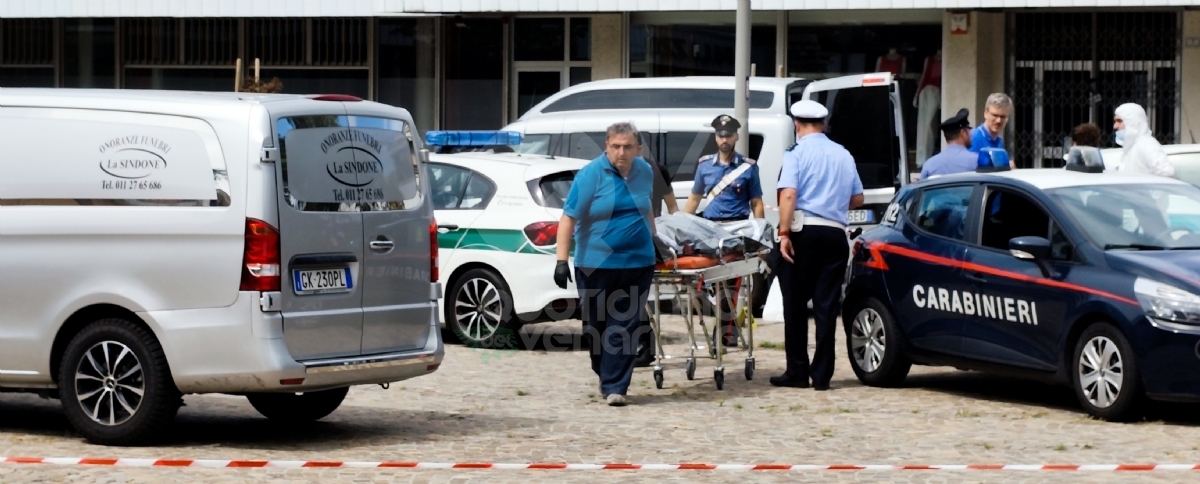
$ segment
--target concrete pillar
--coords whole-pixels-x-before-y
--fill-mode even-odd
[[[1182,53],[1182,61],[1181,72],[1182,80],[1180,91],[1182,109],[1181,116],[1180,143],[1193,143],[1200,142],[1200,138],[1193,139],[1193,135],[1200,133],[1200,90],[1193,88],[1200,84],[1200,46],[1192,47],[1187,46],[1186,41]],[[1200,11],[1193,11],[1189,10],[1183,12],[1183,39],[1200,38]]]
[[[944,12],[943,30],[942,115],[955,112],[961,108],[970,109],[973,126],[982,122],[984,104],[988,95],[994,92],[1003,92],[1005,83],[1005,15],[1000,13],[968,12],[968,32],[964,34],[951,34],[951,11]]]
[[[592,80],[599,80],[623,77],[624,47],[628,40],[624,35],[621,14],[596,14],[591,17],[592,43]]]

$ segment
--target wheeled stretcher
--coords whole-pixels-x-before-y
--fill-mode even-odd
[[[726,316],[720,298],[729,291],[733,292],[731,307],[734,324],[740,324],[743,328],[739,333],[738,343],[746,350],[744,373],[747,380],[752,380],[755,371],[753,330],[755,325],[751,300],[753,275],[764,272],[766,268],[765,256],[769,253],[769,249],[756,253],[720,251],[711,267],[691,268],[679,263],[683,258],[673,257],[656,267],[651,286],[651,317],[656,355],[653,371],[656,387],[662,390],[664,379],[664,360],[677,358],[664,352],[661,325],[661,311],[657,302],[664,286],[672,286],[677,308],[681,307],[688,334],[689,344],[685,358],[685,371],[688,379],[693,381],[696,368],[697,350],[708,349],[708,357],[715,359],[714,378],[718,391],[724,388],[724,354],[726,350],[720,335],[721,321]],[[708,297],[706,287],[710,287],[717,296],[713,305],[714,331],[708,331],[701,299]],[[698,343],[696,331],[698,325],[701,330],[703,344]],[[721,242],[722,249],[726,241]]]

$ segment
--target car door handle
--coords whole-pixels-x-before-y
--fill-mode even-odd
[[[459,229],[459,225],[448,224],[444,224],[446,225],[438,225],[437,228],[439,229],[443,229],[449,231],[454,231]]]
[[[369,243],[369,247],[373,250],[390,250],[394,248],[395,244],[393,241],[387,240],[374,240]]]
[[[979,272],[970,272],[972,273],[967,273],[966,278],[972,281],[986,284],[987,280],[983,273]]]

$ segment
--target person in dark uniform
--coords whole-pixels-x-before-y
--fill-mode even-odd
[[[972,146],[972,133],[969,121],[969,111],[965,109],[960,109],[957,114],[941,123],[940,128],[947,142],[946,148],[936,155],[928,159],[923,166],[920,178],[922,180],[937,176],[966,172],[974,172],[978,167],[978,154],[969,151]]]
[[[849,253],[847,212],[864,204],[863,187],[852,155],[842,146],[828,139],[823,131],[828,110],[817,102],[805,100],[793,104],[791,109],[798,141],[784,156],[780,184],[780,253],[787,263],[791,263],[790,284],[781,284],[784,293],[786,372],[770,378],[770,384],[777,386],[804,388],[811,386],[819,391],[828,390],[834,369],[836,321],[840,311],[842,286]],[[812,302],[816,330],[816,349],[810,366],[807,350],[808,300]]]
[[[695,213],[703,199],[708,198],[709,202],[700,215],[706,219],[718,222],[741,221],[752,217],[760,219],[764,217],[764,209],[759,171],[756,161],[736,152],[735,147],[739,139],[738,130],[741,126],[738,120],[728,115],[719,115],[711,122],[719,152],[703,156],[698,160],[692,192],[684,208],[686,213]],[[737,332],[734,313],[733,295],[727,291],[717,296],[723,318],[721,326],[722,338],[725,346],[737,346]]]

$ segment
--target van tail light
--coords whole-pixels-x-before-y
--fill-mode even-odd
[[[429,232],[430,244],[431,282],[437,283],[439,279],[438,256],[438,229],[436,220],[431,220]]]
[[[245,291],[257,291],[264,292],[281,290],[280,236],[278,231],[266,222],[248,217],[245,224],[245,241],[240,290]]]
[[[535,246],[546,246],[555,244],[557,240],[558,222],[537,222],[524,227],[524,233]]]

